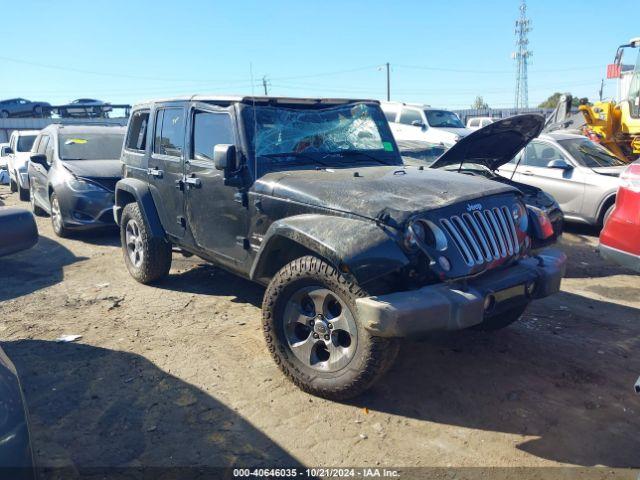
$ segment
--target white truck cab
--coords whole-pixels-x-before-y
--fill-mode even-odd
[[[396,140],[401,141],[412,141],[419,140],[450,147],[462,138],[471,133],[470,129],[466,128],[458,116],[453,112],[442,109],[433,108],[428,105],[412,104],[397,102],[383,102],[381,105]]]

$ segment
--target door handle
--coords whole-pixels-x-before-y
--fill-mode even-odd
[[[529,171],[522,171],[521,173],[524,175],[530,176],[534,175],[533,172]]]
[[[185,177],[185,182],[188,186],[192,186],[194,188],[200,188],[202,185],[201,179],[194,176],[190,177]]]
[[[155,167],[151,168],[148,168],[147,170],[147,174],[158,178],[162,178],[163,176],[163,171]]]

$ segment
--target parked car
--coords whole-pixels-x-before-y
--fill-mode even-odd
[[[472,117],[467,120],[466,127],[471,130],[476,130],[484,127],[496,121],[496,119],[489,117]]]
[[[557,293],[567,257],[552,248],[531,256],[531,236],[538,226],[537,217],[530,217],[517,189],[500,183],[444,171],[405,167],[378,101],[362,100],[294,99],[267,97],[193,97],[138,104],[132,111],[123,153],[124,177],[117,185],[114,215],[120,228],[124,262],[131,275],[142,284],[158,281],[169,273],[174,245],[244,277],[267,286],[263,302],[263,329],[269,350],[284,374],[303,390],[328,398],[341,399],[355,396],[371,386],[392,364],[399,346],[397,339],[436,330],[457,330],[473,326],[488,329],[502,328],[518,319],[532,299]]]
[[[31,101],[21,98],[17,98],[13,99],[9,99],[0,101],[0,118],[4,118],[22,116],[26,116],[41,117],[50,115],[50,105],[48,102],[36,101]]]
[[[7,142],[5,143],[0,143],[0,169],[3,170],[7,170],[7,165],[9,153],[9,143]]]
[[[449,147],[471,132],[463,124],[460,119],[455,113],[445,110],[432,108],[428,106],[391,102],[382,103],[383,110],[389,122],[394,136],[397,141],[407,141],[420,140],[437,144],[442,144]]]
[[[39,131],[37,130],[14,130],[10,136],[9,149],[4,151],[8,152],[7,161],[7,166],[10,178],[10,186],[12,192],[18,192],[20,200],[25,201],[29,200],[28,164],[31,150],[34,141]]]
[[[500,167],[500,174],[515,181],[540,188],[554,197],[558,202],[567,220],[585,223],[596,226],[602,226],[606,218],[613,211],[620,173],[624,170],[626,164],[603,147],[580,135],[553,132],[545,134],[534,140],[510,162]]]
[[[74,126],[54,124],[42,130],[35,141],[29,167],[30,195],[33,212],[38,215],[45,213],[50,214],[54,232],[61,237],[67,236],[73,230],[82,230],[113,225],[112,209],[114,202],[114,190],[116,182],[121,178],[121,165],[119,161],[124,139],[125,128],[120,126],[98,126],[80,125]]]
[[[600,235],[599,252],[603,257],[640,272],[640,161],[636,161],[628,166],[620,176],[620,184],[616,199],[615,208],[609,216]]]
[[[95,118],[106,117],[108,112],[112,111],[111,105],[100,100],[83,98],[74,100],[67,105],[58,107],[58,113],[62,118],[71,117],[80,118],[84,117]]]
[[[497,121],[482,129],[475,131],[459,142],[436,160],[430,164],[430,168],[443,169],[469,175],[479,176],[515,187],[523,193],[526,205],[552,227],[550,235],[535,240],[532,246],[535,250],[555,242],[562,233],[563,229],[564,217],[559,205],[553,197],[539,188],[511,180],[496,173],[500,167],[511,160],[518,151],[535,137],[543,127],[544,117],[530,114],[517,116]]]

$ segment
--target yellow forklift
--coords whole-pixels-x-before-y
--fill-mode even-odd
[[[585,133],[593,140],[601,143],[620,158],[630,162],[640,158],[640,37],[631,39],[630,43],[618,46],[614,63],[607,66],[607,78],[617,79],[617,101],[602,101],[596,102],[592,105],[580,105],[579,109],[582,113],[586,122]],[[623,56],[626,50],[637,50],[635,62],[633,65],[624,65]]]

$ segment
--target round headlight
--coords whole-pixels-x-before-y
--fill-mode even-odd
[[[528,225],[528,218],[526,209],[524,205],[520,203],[515,203],[512,208],[512,217],[517,228],[522,231],[527,231]]]
[[[405,232],[404,242],[406,247],[410,250],[417,250],[419,242],[424,242],[426,233],[424,226],[421,221],[415,221],[410,224],[407,228]]]

